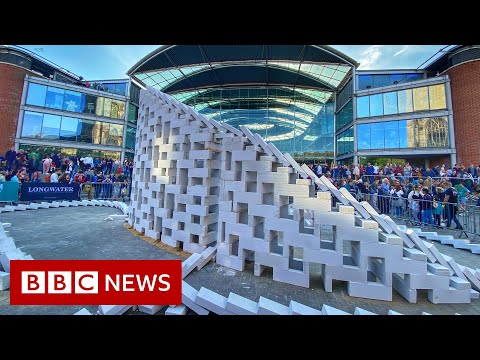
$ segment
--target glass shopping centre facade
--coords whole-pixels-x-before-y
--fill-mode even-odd
[[[328,46],[304,45],[243,45],[239,46],[211,45],[162,46],[141,60],[129,70],[128,75],[137,82],[157,88],[218,121],[235,126],[244,125],[274,144],[283,152],[288,152],[300,160],[357,162],[363,158],[380,157],[412,158],[422,161],[437,157],[455,162],[455,147],[453,133],[453,120],[448,76],[435,76],[426,70],[359,71],[356,61]]]

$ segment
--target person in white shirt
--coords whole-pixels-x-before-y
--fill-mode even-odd
[[[92,167],[93,163],[93,159],[89,153],[86,157],[84,157],[85,170],[89,170]]]
[[[358,180],[360,177],[360,171],[358,165],[359,164],[355,164],[354,171],[353,169],[353,173],[355,176],[355,180]]]
[[[60,169],[58,169],[51,175],[50,180],[50,182],[53,183],[58,183],[59,181],[59,179]]]

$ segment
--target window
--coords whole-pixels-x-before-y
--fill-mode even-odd
[[[397,114],[398,113],[397,100],[397,92],[389,92],[383,94],[384,112],[385,115]]]
[[[116,85],[115,83],[115,88],[116,94],[118,94],[124,96],[126,95],[127,85],[126,83],[117,83]]]
[[[95,123],[93,129],[93,143],[96,144],[106,144],[108,135],[109,129],[110,124],[98,121],[95,121]]]
[[[61,116],[48,114],[44,114],[42,129],[41,139],[44,140],[58,140],[59,138],[60,125],[61,121]]]
[[[349,123],[353,122],[353,108],[352,101],[349,101],[340,111],[337,115],[336,120],[336,130],[337,130]]]
[[[412,89],[409,89],[405,90],[399,91],[397,92],[398,102],[398,113],[408,113],[413,112],[413,110]]]
[[[59,139],[62,141],[76,141],[77,132],[79,119],[78,118],[64,117],[66,116],[62,117],[62,118],[60,130],[60,135]]]
[[[383,149],[384,147],[384,124],[382,123],[372,123],[371,126],[371,148],[374,149]]]
[[[384,145],[386,149],[398,149],[399,147],[399,132],[398,121],[392,121],[390,122],[385,122],[384,125],[384,139],[385,145]]]
[[[85,95],[85,105],[83,111],[84,113],[95,114],[96,112],[97,101],[97,97],[92,95]]]
[[[43,119],[43,114],[34,112],[26,111],[24,114],[22,130],[21,134],[22,138],[32,138],[39,139],[41,136],[42,123]]]
[[[420,80],[422,80],[424,78],[423,74],[407,74],[407,82],[415,81]]]
[[[390,75],[390,84],[398,84],[403,83],[407,81],[407,75],[405,74],[394,74]]]
[[[351,127],[338,135],[337,136],[337,153],[338,155],[350,152],[352,152],[354,148],[353,141],[353,127]]]
[[[419,88],[414,88],[413,91],[414,106],[414,110],[417,111],[429,110],[428,91],[428,87],[421,87]]]
[[[359,83],[358,86],[359,90],[363,90],[368,89],[373,87],[373,76],[371,75],[359,75],[358,78]]]
[[[362,97],[358,97],[357,100],[357,117],[360,118],[365,117],[369,117],[370,115],[369,96],[364,96]]]
[[[410,148],[414,147],[414,135],[412,131],[411,130],[411,124],[409,127],[409,123],[414,121],[412,120],[400,120],[399,122],[398,120],[399,142],[399,148]]]
[[[125,147],[130,149],[134,149],[135,147],[136,128],[127,126],[127,131],[126,136]]]
[[[125,103],[123,102],[112,100],[111,103],[111,116],[112,118],[123,119],[125,115]]]
[[[103,116],[104,112],[103,110],[104,108],[104,99],[106,99],[102,97],[98,97],[97,99],[95,112],[97,116]]]
[[[86,96],[81,93],[73,91],[67,90],[66,89],[64,99],[63,110],[75,112],[83,112],[85,107],[85,97]]]
[[[374,95],[370,95],[370,116],[378,116],[383,115],[383,98],[382,94],[378,94]]]
[[[109,129],[107,135],[106,142],[102,142],[107,145],[118,146],[122,146],[123,136],[123,125],[115,124],[109,124]]]
[[[39,106],[44,107],[46,98],[47,86],[37,84],[33,83],[29,83],[27,96],[26,103],[29,105]]]
[[[445,109],[446,109],[446,105],[445,90],[444,84],[439,84],[441,85],[437,85],[429,86],[429,92],[430,110]]]
[[[46,101],[45,106],[50,108],[62,110],[63,108],[64,96],[65,90],[63,89],[52,87],[49,86],[47,90],[46,97]]]
[[[373,79],[373,87],[375,87],[376,88],[390,85],[390,75],[375,75]]]
[[[371,148],[370,145],[370,124],[361,124],[357,125],[357,136],[358,140],[357,142],[358,150],[367,150]]]
[[[126,119],[130,122],[135,123],[137,122],[138,114],[138,107],[134,105],[131,103],[129,103],[128,114],[128,118]]]
[[[110,117],[112,117],[112,99],[108,98],[104,98],[103,116]]]
[[[95,123],[94,121],[89,120],[79,119],[78,123],[77,136],[77,142],[92,143],[93,143],[93,130]]]

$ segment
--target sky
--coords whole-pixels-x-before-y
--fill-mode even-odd
[[[162,45],[18,45],[27,49],[88,80],[102,80],[127,78],[126,73],[135,63]],[[354,59],[361,64],[359,70],[391,69],[415,69],[446,45],[330,45]]]

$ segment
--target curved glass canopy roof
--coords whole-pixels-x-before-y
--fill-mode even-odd
[[[297,154],[323,154],[333,152],[333,112],[335,91],[351,77],[351,68],[358,65],[353,59],[327,46],[309,45],[172,45],[161,47],[145,57],[129,70],[128,74],[137,81],[156,88],[173,96],[178,100],[213,118],[218,121],[228,123],[233,126],[245,125],[253,132],[259,133],[268,141],[274,142],[281,151]]]

